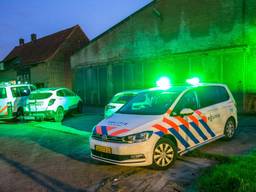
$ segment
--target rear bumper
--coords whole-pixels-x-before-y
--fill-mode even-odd
[[[42,118],[53,118],[55,113],[55,112],[51,110],[47,110],[45,111],[26,111],[25,114],[27,116]]]

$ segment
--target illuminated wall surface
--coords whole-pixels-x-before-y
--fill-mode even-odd
[[[104,104],[114,93],[122,90],[138,88],[150,87],[154,86],[156,80],[161,76],[168,76],[172,79],[172,83],[179,83],[192,76],[198,76],[205,82],[219,82],[228,84],[238,100],[238,104],[246,108],[246,95],[255,94],[256,90],[256,0],[158,0],[147,6],[97,38],[89,45],[76,54],[71,58],[71,62],[74,73],[74,87],[86,101],[88,103],[97,104],[99,103]]]

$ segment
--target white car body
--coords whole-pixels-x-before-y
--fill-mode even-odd
[[[0,119],[11,119],[15,117],[16,117],[18,111],[23,112],[29,95],[31,91],[35,90],[37,88],[33,85],[29,84],[20,84],[2,83],[4,84],[0,84]]]
[[[152,115],[126,114],[119,112],[126,109],[129,109],[129,105],[132,101],[123,107],[120,111],[109,118],[103,120],[95,126],[90,141],[91,157],[94,159],[114,164],[129,166],[147,166],[153,164],[153,151],[158,141],[162,138],[171,138],[177,147],[177,153],[180,155],[220,138],[224,136],[224,128],[228,119],[232,118],[235,123],[235,129],[237,126],[237,111],[233,97],[228,89],[226,85],[218,84],[202,84],[197,86],[177,87],[173,87],[165,92],[177,91],[178,95],[163,114]],[[208,105],[202,102],[208,101],[206,95],[201,95],[206,90],[210,89],[214,91],[217,87],[224,92],[219,91],[218,94],[223,94],[223,99],[220,95],[218,99],[210,101],[214,104]],[[127,138],[134,138],[134,134],[143,134],[150,133],[147,139],[136,142],[128,142]],[[185,111],[185,113],[191,111],[185,108],[183,109],[180,107],[185,105],[190,104],[196,107],[191,114],[182,116],[176,114],[175,110],[180,109],[180,114]]]
[[[64,88],[41,88],[43,89],[39,89],[36,91],[32,92],[27,102],[27,104],[25,112],[29,114],[29,116],[32,116],[40,118],[54,118],[54,116],[56,112],[59,107],[63,109],[64,111],[65,112],[76,109],[78,106],[80,102],[82,102],[81,98],[72,91],[70,89]]]

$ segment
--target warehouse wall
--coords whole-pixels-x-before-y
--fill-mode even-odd
[[[254,44],[256,43],[256,35],[255,31],[256,21],[256,3],[252,0],[159,0],[154,2],[97,38],[79,52],[71,57],[71,64],[74,75],[73,79],[74,87],[89,104],[104,104],[115,93],[122,90],[139,88],[152,87],[156,79],[163,75],[169,75],[174,82],[184,82],[186,78],[193,76],[200,76],[205,82],[220,82],[227,83],[235,94],[242,109],[244,108],[245,92],[254,92],[253,87],[256,87],[256,80],[253,82],[249,80],[247,76],[256,65],[255,60]],[[255,78],[256,74],[250,74]],[[102,83],[101,79],[106,79]]]

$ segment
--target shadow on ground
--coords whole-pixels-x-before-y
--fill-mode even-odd
[[[46,175],[29,167],[22,164],[14,160],[8,158],[0,154],[0,160],[6,163],[17,170],[17,171],[33,180],[35,182],[39,185],[46,188],[47,190],[52,191],[62,191],[77,192],[81,192],[86,190],[79,189],[66,183],[60,181],[52,177]]]

